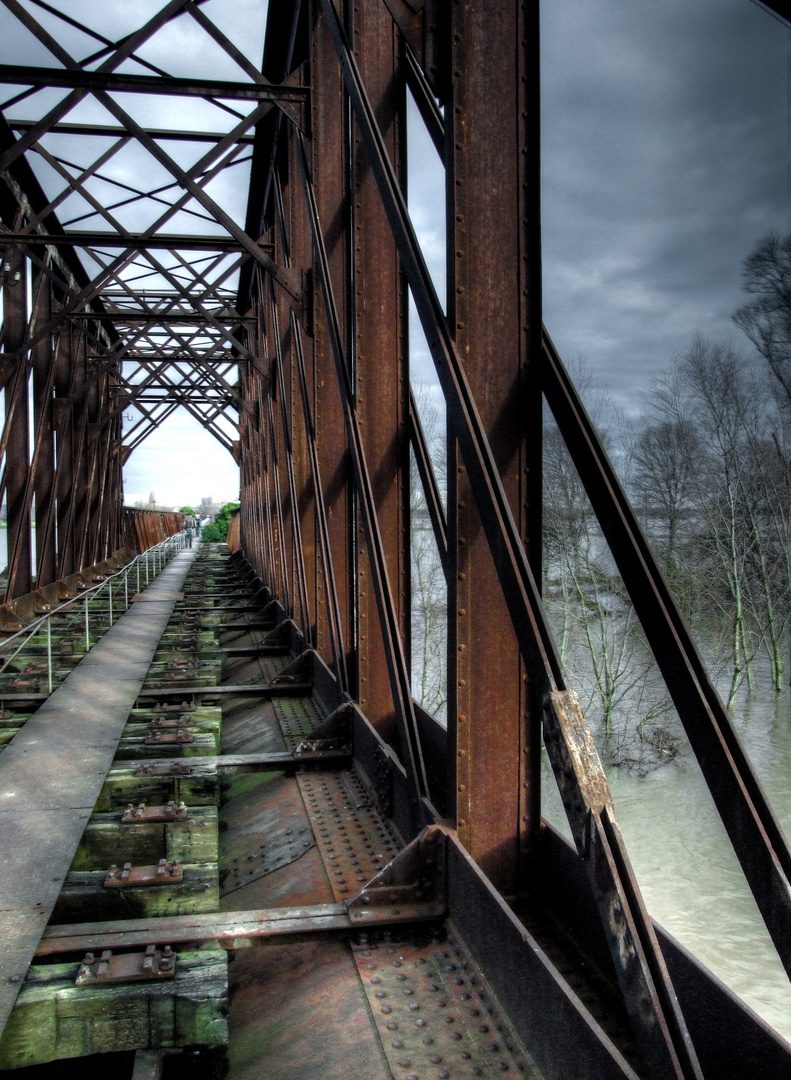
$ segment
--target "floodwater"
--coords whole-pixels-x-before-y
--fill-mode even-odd
[[[678,758],[641,778],[615,766],[607,769],[614,800],[616,817],[650,914],[785,1038],[791,1042],[791,985],[775,952],[692,753],[686,748]],[[791,696],[788,690],[777,696],[760,677],[756,683],[767,688],[742,693],[734,708],[735,726],[786,836],[791,836]],[[544,774],[544,813],[558,828],[566,824],[553,776],[547,765]]]

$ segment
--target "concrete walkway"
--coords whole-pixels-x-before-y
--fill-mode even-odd
[[[22,728],[0,756],[0,1032],[4,1026],[41,936],[45,928],[116,751],[122,733],[197,551],[197,547],[179,553],[90,651]]]

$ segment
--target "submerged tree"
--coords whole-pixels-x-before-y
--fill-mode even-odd
[[[791,405],[791,235],[781,238],[775,234],[768,234],[745,260],[743,266],[743,286],[746,292],[756,298],[733,313],[734,321],[745,333],[768,363],[786,406]]]
[[[410,468],[410,523],[412,596],[411,627],[412,692],[415,699],[420,705],[439,719],[443,719],[447,703],[447,590],[445,576],[416,463],[411,455]],[[414,397],[438,485],[444,498],[446,475],[446,452],[440,412],[427,385],[420,384],[413,388]]]
[[[685,475],[687,507],[683,520],[684,571],[689,589],[681,594],[688,612],[714,645],[713,654],[722,651],[716,645],[717,634],[723,632],[722,648],[729,654],[729,706],[744,680],[752,685],[754,656],[763,645],[771,662],[774,687],[781,686],[788,617],[788,472],[775,401],[751,358],[728,343],[713,342],[699,336],[656,383],[649,407],[658,424],[671,424],[679,437],[677,445]]]
[[[678,753],[679,742],[664,720],[670,709],[669,698],[655,673],[653,661],[638,621],[594,515],[580,479],[557,428],[547,422],[544,433],[544,591],[547,610],[557,633],[561,659],[596,734],[604,761],[644,773]]]

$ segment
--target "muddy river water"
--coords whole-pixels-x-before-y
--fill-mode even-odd
[[[617,768],[608,768],[617,819],[650,913],[783,1036],[791,1042],[791,985],[775,952],[693,756],[688,751],[675,760],[641,778]],[[737,701],[735,725],[786,835],[791,837],[791,695],[756,690]],[[544,814],[557,826],[563,828],[563,814],[550,769],[545,769]]]

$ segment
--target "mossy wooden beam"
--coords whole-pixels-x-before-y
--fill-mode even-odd
[[[164,804],[171,800],[185,803],[188,807],[215,806],[219,803],[219,785],[216,765],[205,765],[199,760],[190,764],[190,775],[136,775],[136,765],[116,765],[110,771],[94,808],[101,814],[117,809],[122,811],[130,803]]]
[[[103,920],[117,918],[140,918],[216,911],[219,907],[218,871],[216,864],[184,864],[183,881],[163,885],[104,888],[107,870],[70,872],[66,878],[52,916],[52,923],[65,923]]]
[[[218,859],[218,820],[216,807],[190,807],[186,820],[165,822],[122,823],[120,812],[94,813],[89,820],[71,867],[72,872],[105,869],[112,863],[131,862],[134,866],[156,863],[163,858],[170,860],[176,859],[183,863],[216,863]]]
[[[169,981],[80,987],[74,985],[79,963],[32,965],[0,1041],[0,1069],[14,1069],[61,1059],[122,1050],[175,1048],[187,1046],[221,1046],[228,1042],[227,954],[223,950],[188,951],[178,954],[175,977]]]
[[[155,760],[162,757],[196,757],[219,754],[219,732],[195,731],[192,743],[174,744],[146,744],[144,736],[124,738],[120,740],[116,754],[116,761],[141,760]]]

